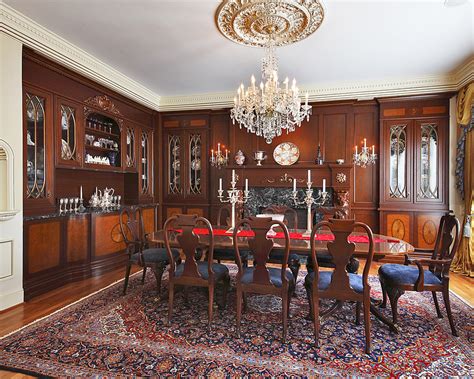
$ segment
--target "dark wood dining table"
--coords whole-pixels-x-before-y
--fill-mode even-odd
[[[414,247],[410,244],[404,241],[388,236],[378,234],[374,234],[374,260],[379,260],[386,257],[402,256],[410,253],[414,251]],[[296,229],[290,229],[290,252],[298,254],[302,256],[310,256],[310,237],[305,234],[306,230]],[[232,232],[228,226],[213,226],[214,240],[214,248],[233,248],[233,243]],[[349,237],[349,241],[355,243],[355,251],[354,256],[364,258],[367,254],[369,246],[366,234],[361,232],[353,232]],[[371,313],[378,319],[388,326],[393,332],[399,332],[393,322],[382,315],[377,307],[381,301],[377,299],[373,299],[371,306]],[[329,231],[323,230],[319,230],[316,236],[316,251],[327,251],[327,243],[332,240],[332,235]],[[210,240],[207,230],[197,228],[194,233],[198,236],[200,244],[204,250],[209,246]],[[252,236],[252,232],[244,230],[239,232],[237,240],[240,249],[245,249],[248,245],[248,241]],[[274,235],[266,235],[274,240],[274,249],[284,249],[285,242],[283,238],[283,234],[276,231]],[[164,231],[160,230],[148,235],[148,240],[154,243],[160,244],[164,244]],[[180,234],[180,230],[170,230],[169,235],[170,247],[179,247],[176,237]],[[341,307],[342,303],[338,303],[323,315],[328,316]]]

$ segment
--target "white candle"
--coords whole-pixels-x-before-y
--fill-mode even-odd
[[[248,180],[246,177],[245,182],[245,191],[248,191]]]
[[[372,154],[374,157],[375,153],[375,147],[376,146],[372,145]]]
[[[366,138],[364,138],[364,148],[366,148]]]
[[[356,144],[355,149],[355,153],[357,156],[358,152],[358,147]]]
[[[219,178],[219,190],[222,191],[222,178]]]
[[[235,182],[235,170],[232,170],[232,181]]]
[[[214,151],[215,150],[211,149],[211,157],[213,161],[214,159]]]
[[[226,149],[226,155],[225,156],[227,161],[228,157],[228,149]]]
[[[323,179],[323,187],[322,191],[325,192],[326,192],[326,179]]]
[[[293,192],[296,192],[296,186],[297,182],[296,184],[296,179],[293,179]]]
[[[307,177],[308,175],[307,181],[308,183],[311,182],[311,172],[308,168]]]
[[[220,145],[222,144],[218,143],[217,154],[218,156],[220,153]]]
[[[80,198],[82,201],[83,197],[83,189],[81,184],[80,189]]]

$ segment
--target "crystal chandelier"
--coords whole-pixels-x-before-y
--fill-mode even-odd
[[[376,158],[377,160],[377,156],[375,153],[375,147],[373,144],[370,153],[369,149],[366,144],[366,139],[365,137],[363,141],[363,145],[361,148],[361,152],[358,152],[358,148],[357,144],[355,147],[355,152],[353,156],[353,163],[363,168],[367,167],[367,166],[375,164]]]
[[[251,76],[251,84],[246,90],[242,83],[237,91],[237,95],[234,99],[234,106],[231,111],[231,118],[234,125],[237,120],[240,128],[245,127],[247,131],[263,137],[269,145],[273,138],[281,135],[284,130],[288,134],[300,126],[304,119],[309,120],[312,108],[308,103],[308,92],[303,105],[299,94],[299,90],[294,78],[290,87],[288,77],[280,84],[278,77],[278,60],[276,56],[274,40],[271,35],[265,48],[265,56],[262,60],[262,82],[256,87],[255,76]]]

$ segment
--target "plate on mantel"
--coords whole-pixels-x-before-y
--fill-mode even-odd
[[[283,142],[277,146],[274,150],[273,155],[274,160],[280,165],[284,166],[288,166],[292,165],[298,161],[300,153],[298,147],[294,143],[288,142]]]

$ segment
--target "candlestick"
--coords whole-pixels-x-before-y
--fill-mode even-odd
[[[235,217],[235,207],[237,203],[242,204],[246,203],[249,197],[248,183],[248,179],[245,180],[245,189],[242,195],[242,191],[236,188],[235,171],[233,169],[232,176],[231,187],[226,191],[228,195],[224,197],[224,191],[222,188],[222,178],[220,178],[219,183],[218,197],[221,203],[230,203],[232,208],[231,209],[231,228],[227,231],[233,231],[235,227],[236,222]]]
[[[323,179],[323,190],[318,192],[317,196],[313,198],[313,190],[311,187],[312,184],[310,180],[310,170],[308,170],[308,177],[307,188],[305,191],[305,195],[303,199],[299,201],[298,194],[296,187],[296,179],[294,179],[293,184],[293,201],[295,205],[300,205],[305,204],[307,207],[307,228],[303,235],[307,236],[311,235],[312,229],[312,207],[314,203],[318,206],[322,206],[328,199],[328,192],[326,192],[326,186],[325,179]]]

